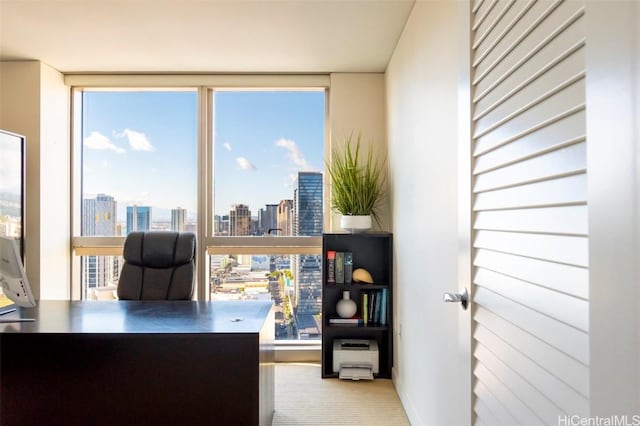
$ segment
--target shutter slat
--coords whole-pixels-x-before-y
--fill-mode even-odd
[[[494,334],[482,326],[478,326],[475,331],[474,336],[476,340],[486,348],[491,348],[491,353],[513,371],[517,371],[519,375],[543,395],[550,400],[564,412],[585,415],[588,413],[588,400],[544,369],[532,361],[526,356],[518,351]]]
[[[483,61],[479,62],[474,70],[473,83],[478,84],[491,74],[502,75],[517,68],[527,61],[560,34],[582,17],[584,11],[581,7],[576,10],[575,5],[570,2],[557,1],[553,3],[547,2],[538,2],[532,8],[514,28]]]
[[[502,426],[496,417],[486,405],[484,402],[484,398],[479,397],[483,395],[477,395],[478,397],[474,406],[474,411],[478,417],[478,420],[483,420],[479,424],[477,421],[476,425],[486,422],[485,424],[491,426]]]
[[[506,56],[492,68],[485,72],[475,88],[474,100],[478,101],[488,95],[490,91],[498,89],[498,93],[505,89],[497,87],[510,78],[522,81],[527,77],[526,72],[533,76],[548,64],[550,59],[557,57],[584,39],[584,20],[582,11],[576,11],[568,17],[560,28],[548,27],[545,32],[540,32],[537,37],[527,39],[511,54]]]
[[[496,6],[487,17],[485,25],[480,25],[476,31],[477,34],[479,34],[471,48],[475,50],[500,22],[503,17],[516,2],[516,0],[502,1],[499,0]]]
[[[557,63],[553,67],[545,66],[534,74],[529,76],[523,81],[509,81],[514,87],[505,93],[501,98],[487,97],[476,105],[476,113],[473,119],[475,123],[480,129],[476,133],[481,133],[495,123],[501,122],[515,111],[519,111],[542,100],[552,94],[561,90],[584,76],[584,70],[581,66],[584,60],[584,49],[580,49]],[[500,89],[505,90],[506,86]]]
[[[580,363],[576,363],[574,359],[561,352],[544,342],[487,310],[481,307],[476,310],[474,318],[478,323],[507,342],[542,368],[558,378],[588,399],[589,393],[588,367]]]
[[[473,32],[477,30],[491,12],[498,2],[495,0],[491,0],[489,1],[485,1],[478,10],[475,16],[476,18],[472,28]]]
[[[487,231],[477,231],[473,246],[475,248],[481,248],[524,256],[537,259],[577,266],[588,267],[588,240],[584,237],[530,234],[505,232]]]
[[[588,302],[584,300],[552,290],[486,269],[480,268],[475,272],[474,284],[480,286],[549,317],[562,322],[583,331],[588,332],[589,328],[588,319]]]
[[[491,386],[491,390],[483,384],[491,380],[487,378],[477,374],[478,380],[474,389],[474,393],[480,397],[497,419],[498,424],[507,425],[515,425],[520,424],[513,416],[510,411],[509,403],[503,394],[496,395],[494,392],[498,392],[501,390],[495,386]]]
[[[551,233],[569,235],[579,235],[586,236],[588,232],[587,213],[587,206],[566,206],[559,207],[528,209],[520,209],[496,211],[486,211],[477,213],[474,222],[474,229],[479,230],[513,231],[518,232],[541,233]]]
[[[485,0],[475,0],[473,3],[472,9],[472,13],[475,14],[483,3],[484,3]]]
[[[530,127],[504,135],[499,135],[488,143],[486,142],[482,148],[475,145],[474,156],[479,157],[484,154],[503,146],[526,137],[547,127],[551,126],[560,121],[575,114],[579,113],[585,109],[584,103],[580,103],[565,110],[554,116],[549,117],[549,118]],[[576,131],[583,131],[579,127]]]
[[[501,273],[560,292],[587,300],[589,291],[588,284],[588,269],[581,267],[573,267],[561,264],[504,253],[481,249],[477,250],[474,260],[474,266],[501,272]]]
[[[550,420],[555,418],[557,421],[557,414],[562,410],[515,371],[510,368],[489,350],[481,344],[477,344],[474,355],[479,361],[479,365],[475,367],[476,375],[485,368],[501,379],[514,395],[522,401],[526,401],[527,406],[536,413],[536,418],[541,418],[544,424],[554,424]],[[532,422],[536,419],[528,419]]]
[[[580,143],[567,147],[485,173],[477,175],[474,187],[474,192],[478,192],[544,180],[551,178],[583,172],[586,168],[586,143]]]
[[[492,373],[487,369],[481,366],[475,369],[474,375],[478,378],[474,391],[475,395],[485,396],[489,398],[493,397],[496,402],[492,404],[504,409],[506,419],[511,419],[509,424],[537,424],[531,422],[530,419],[535,418],[535,414],[525,405]],[[540,419],[538,425],[545,424]]]
[[[501,25],[493,31],[480,43],[476,46],[473,58],[473,66],[475,67],[489,55],[523,18],[536,3],[536,0],[531,0],[527,1],[517,1],[513,8],[508,11],[500,22]]]
[[[538,182],[520,186],[476,194],[474,205],[474,211],[500,209],[521,208],[547,206],[581,204],[586,203],[587,195],[587,186],[586,173],[548,181]]]
[[[585,365],[589,365],[589,345],[588,334],[575,328],[559,322],[503,297],[479,286],[475,291],[473,298],[474,303],[488,310],[545,342]]]
[[[483,155],[477,158],[475,162],[473,174],[477,174],[529,158],[564,147],[565,146],[585,141],[585,134],[580,132],[580,123],[584,123],[585,117],[585,111],[581,110],[573,114],[568,116],[521,138],[502,146]]]
[[[475,108],[474,120],[481,117],[527,86],[558,66],[564,66],[569,69],[583,70],[583,67],[576,67],[574,63],[585,64],[584,49],[585,39],[580,37],[581,33],[579,31],[574,38],[562,35],[538,52],[527,62],[527,66],[519,67],[499,76],[486,79],[484,87],[478,84],[473,101]]]
[[[475,155],[488,151],[497,147],[509,140],[505,136],[518,135],[523,134],[533,129],[537,129],[550,124],[573,112],[577,108],[579,109],[584,101],[585,82],[582,78],[566,88],[544,99],[543,101],[532,106],[523,111],[519,111],[517,115],[510,117],[508,121],[499,123],[497,127],[492,127],[481,134],[473,135],[476,140]]]

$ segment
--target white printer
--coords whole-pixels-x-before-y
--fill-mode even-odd
[[[339,379],[349,379],[353,380],[368,379],[373,379],[373,374],[379,372],[379,356],[378,345],[375,340],[359,339],[335,339],[333,342],[333,373],[339,373]]]

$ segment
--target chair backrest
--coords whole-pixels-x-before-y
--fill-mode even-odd
[[[125,261],[120,276],[117,293],[120,300],[190,300],[193,293],[195,270],[196,237],[193,233],[185,232],[148,231],[150,232],[130,232],[125,241],[123,256]]]

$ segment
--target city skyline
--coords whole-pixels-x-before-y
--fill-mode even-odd
[[[180,206],[164,209],[158,209],[154,206],[150,206],[135,204],[128,204],[124,205],[115,198],[109,194],[99,193],[94,196],[83,198],[83,231],[83,235],[102,235],[91,228],[86,227],[91,226],[96,227],[89,218],[93,218],[95,206],[90,209],[87,207],[98,201],[108,201],[112,212],[112,216],[109,220],[114,224],[123,225],[127,225],[128,221],[128,211],[134,208],[142,208],[149,209],[147,213],[151,219],[149,223],[168,223],[173,224],[174,220],[174,215],[178,209],[181,213],[181,224],[195,223],[195,212],[190,212]],[[256,221],[260,221],[261,215],[270,211],[269,216],[273,215],[267,222],[265,229],[278,227],[278,208],[288,203],[292,209],[296,188],[291,195],[291,198],[282,199],[275,203],[268,203],[259,208],[255,209],[245,203],[240,203],[232,205],[229,210],[221,214],[215,213],[213,217],[218,217],[229,216],[235,206],[248,206],[251,220]],[[278,235],[291,235],[290,231],[283,229]],[[166,210],[168,214],[158,214],[156,210]],[[314,174],[322,176],[322,173],[312,173]],[[302,174],[309,174],[309,172],[302,172]]]
[[[118,224],[126,224],[127,220],[127,208],[132,207],[148,207],[153,211],[151,223],[158,222],[172,222],[172,215],[175,210],[183,210],[186,212],[185,217],[185,223],[196,222],[195,213],[183,208],[182,206],[177,206],[165,208],[160,208],[155,206],[136,204],[123,204],[109,194],[99,193],[100,194],[86,196],[82,201],[97,199],[103,197],[111,197],[116,203],[115,214],[115,218],[114,222]],[[286,198],[274,203],[268,203],[263,206],[254,209],[249,205],[252,220],[260,220],[260,210],[273,206],[277,207],[284,202],[292,202],[293,198]],[[214,216],[228,216],[234,205],[231,205],[229,210],[219,213],[215,213]],[[237,205],[247,204],[242,202]]]

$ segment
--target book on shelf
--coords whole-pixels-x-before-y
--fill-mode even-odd
[[[344,252],[333,250],[327,250],[326,255],[326,269],[327,267],[326,280],[326,284],[352,284],[353,262],[353,252]]]
[[[351,284],[352,282],[353,260],[353,253],[351,252],[345,252],[344,255],[344,283],[347,284]]]
[[[373,322],[377,324],[380,323],[380,315],[381,295],[381,291],[375,291],[375,300],[373,318]]]
[[[386,326],[388,321],[388,289],[384,288],[380,290],[375,290],[363,291],[361,298],[361,302],[363,319],[365,325],[375,325]]]
[[[335,265],[335,280],[336,284],[344,284],[344,276],[345,278],[344,271],[344,252],[336,252]]]
[[[373,323],[374,318],[375,300],[376,296],[376,292],[372,290],[369,294],[368,318],[368,323]]]
[[[368,325],[368,293],[366,292],[362,292],[362,301],[361,303],[362,309],[363,325]]]
[[[383,288],[381,292],[381,306],[380,319],[380,323],[383,327],[387,325],[387,318],[388,294],[388,290],[387,288]]]
[[[336,252],[334,251],[327,251],[327,283],[335,283],[335,266]]]
[[[332,315],[329,319],[329,324],[334,325],[363,325],[364,321],[363,322],[363,318],[359,317],[360,316],[349,318],[344,318],[333,316]]]

